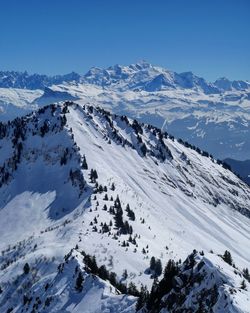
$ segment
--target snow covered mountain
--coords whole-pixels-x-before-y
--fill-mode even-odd
[[[0,88],[0,121],[7,121],[16,118],[17,116],[21,116],[25,115],[38,107],[37,104],[32,103],[36,98],[40,98],[43,94],[43,90],[33,90],[5,88]]]
[[[179,137],[212,153],[216,157],[222,159],[229,157],[236,159],[243,160],[249,158],[250,144],[250,103],[249,92],[243,91],[231,92],[227,92],[220,94],[209,94],[193,89],[171,89],[151,92],[147,91],[125,90],[120,91],[111,87],[103,87],[95,85],[78,84],[64,85],[50,87],[54,90],[66,92],[79,99],[78,102],[84,104],[90,104],[103,107],[115,113],[135,118],[144,123],[150,123]]]
[[[181,88],[188,89],[196,88],[202,91],[206,94],[215,94],[226,91],[250,90],[250,83],[246,81],[231,81],[226,78],[221,78],[212,83],[207,82],[204,78],[198,77],[191,72],[177,73],[158,66],[154,66],[144,60],[135,64],[124,66],[116,64],[105,69],[94,67],[89,70],[85,75],[80,75],[74,72],[64,75],[59,75],[51,76],[36,74],[29,75],[27,72],[5,71],[0,71],[0,88],[17,88],[34,90],[69,82],[94,84],[105,87],[107,86],[124,90],[138,89],[152,92],[170,88],[175,89]]]
[[[64,75],[49,76],[45,75],[35,74],[30,75],[26,72],[8,71],[0,71],[0,88],[15,88],[35,90],[38,89],[43,89],[54,84],[60,84],[65,82],[80,81],[80,75],[74,72]]]
[[[27,73],[1,72],[0,87],[9,87],[0,89],[0,120],[5,121],[14,117],[23,115],[34,109],[53,102],[75,100],[82,104],[89,104],[103,107],[115,113],[128,116],[164,129],[176,136],[212,153],[217,158],[224,159],[229,157],[235,159],[244,160],[249,158],[250,144],[250,84],[246,81],[230,81],[224,78],[219,79],[212,84],[190,72],[180,74],[160,67],[154,66],[146,62],[140,62],[126,66],[116,65],[106,69],[92,68],[86,74],[81,76],[74,73],[63,76],[48,77],[43,75],[28,75]]]
[[[221,90],[225,91],[240,90],[245,90],[249,89],[250,85],[250,83],[246,81],[238,80],[240,81],[231,81],[224,77],[215,81],[214,84],[217,87]]]
[[[163,68],[154,66],[144,61],[139,63],[126,66],[116,65],[106,69],[92,68],[87,74],[83,76],[82,82],[93,84],[105,87],[109,86],[121,90],[135,90],[137,91],[142,90],[152,92],[167,89],[179,89],[177,88],[189,89],[194,88],[202,91],[206,94],[219,93],[222,89],[211,83],[206,82],[205,79],[199,77],[190,72],[182,73],[178,74]],[[250,87],[248,84],[247,88]]]
[[[3,312],[95,312],[135,312],[139,302],[141,309],[151,312],[177,312],[176,305],[188,311],[199,312],[200,307],[212,303],[214,312],[223,312],[223,307],[230,306],[234,312],[248,312],[250,295],[247,270],[250,260],[249,241],[250,189],[222,163],[217,161],[207,153],[164,132],[153,126],[139,123],[135,120],[114,114],[97,107],[66,102],[62,105],[51,105],[5,124],[0,123],[0,248],[2,252],[0,258],[0,307]],[[171,259],[179,264],[177,270],[167,274],[174,279],[169,282],[159,269],[159,263],[164,265]],[[134,289],[142,284],[150,288],[157,275],[161,283],[154,282],[155,297],[148,295],[143,288],[141,293]],[[222,255],[228,249],[234,261],[226,263],[216,254]],[[192,254],[181,266],[179,259],[185,259],[193,249],[204,252]],[[174,296],[179,289],[190,301]],[[152,257],[155,257],[158,269],[152,268]]]

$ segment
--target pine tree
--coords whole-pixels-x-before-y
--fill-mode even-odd
[[[126,209],[127,214],[130,219],[134,221],[135,219],[135,214],[134,213],[130,208],[129,204],[127,204]]]
[[[142,285],[141,287],[140,294],[137,301],[136,306],[136,311],[138,311],[145,305],[148,300],[149,296],[149,291],[148,293],[147,287]]]
[[[135,238],[132,239],[132,244],[135,245],[137,244]]]
[[[150,270],[154,271],[155,270],[156,260],[154,256],[152,256],[150,262]]]
[[[86,161],[86,157],[84,155],[83,157],[82,164],[82,168],[86,170],[88,169],[88,166]]]
[[[135,219],[135,214],[132,210],[128,213],[130,214],[128,215],[131,220],[134,221]]]
[[[155,264],[155,272],[156,276],[160,276],[162,273],[162,266],[161,261],[162,260],[158,259]]]
[[[114,220],[115,218],[115,225],[118,229],[122,229],[122,231],[124,226],[123,219],[123,211],[119,204],[117,204],[117,208],[116,210]]]
[[[117,283],[116,278],[116,274],[114,272],[110,272],[109,278],[110,282],[112,285],[116,285],[116,281]]]
[[[109,212],[110,214],[115,215],[115,212],[113,207],[111,206],[110,205]]]
[[[130,207],[128,203],[126,206],[126,212],[129,212],[130,211]]]
[[[147,149],[145,143],[143,143],[140,148],[141,151],[143,156],[145,156],[147,151]]]
[[[108,272],[105,266],[106,265],[102,265],[99,269],[99,272],[98,270],[100,278],[105,279],[103,280],[107,280],[109,276]]]
[[[105,222],[102,228],[102,232],[105,233],[109,232],[109,228],[107,224]]]
[[[129,225],[127,221],[125,221],[121,227],[121,230],[122,234],[128,234],[129,232]]]
[[[92,273],[96,275],[97,273],[98,275],[98,267],[97,265],[95,256],[92,257],[92,256],[85,254],[84,257],[84,262],[87,266],[88,267],[90,268],[91,272]]]
[[[24,263],[26,264],[24,265],[23,270],[24,274],[26,274],[27,275],[30,271],[30,267],[28,263]]]
[[[133,229],[131,225],[129,225],[129,231],[128,232],[129,234],[133,234]]]
[[[118,194],[114,203],[114,207],[118,209],[122,208],[121,207],[121,205],[120,200]]]
[[[152,309],[150,308],[154,307],[154,305],[157,299],[158,282],[158,280],[159,279],[155,278],[152,285],[151,289],[150,294],[147,301],[147,309]]]
[[[139,293],[134,283],[132,282],[130,282],[128,288],[128,293],[135,296],[139,296]]]
[[[128,273],[126,269],[125,269],[122,275],[122,276],[125,281],[128,277]]]
[[[91,267],[92,271],[93,274],[97,274],[98,272],[98,267],[96,262],[96,258],[94,255],[92,258],[92,263]]]
[[[222,257],[224,261],[230,265],[232,265],[233,261],[231,255],[231,254],[227,249],[224,253],[224,255]]]
[[[245,279],[249,282],[250,282],[250,276],[248,268],[244,268],[243,271],[243,275]]]
[[[83,287],[82,285],[83,281],[84,281],[83,276],[81,271],[79,271],[76,281],[75,289],[80,292],[81,292]]]
[[[90,177],[91,183],[96,183],[96,180],[98,177],[97,171],[93,169],[91,169],[90,173]]]
[[[23,305],[26,305],[30,300],[30,299],[25,293],[23,296]]]

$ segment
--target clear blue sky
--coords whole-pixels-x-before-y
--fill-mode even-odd
[[[122,64],[129,64],[144,59],[153,64],[163,66],[178,72],[191,70],[195,73],[211,80],[223,76],[233,79],[250,79],[250,0],[90,0],[0,0],[0,70],[26,70],[31,73],[62,74],[73,70],[83,74],[92,66],[106,67],[117,63]]]

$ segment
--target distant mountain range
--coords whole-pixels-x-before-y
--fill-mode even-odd
[[[136,90],[143,90],[151,92],[158,91],[171,88],[174,89],[180,88],[189,89],[195,88],[201,90],[206,94],[215,94],[226,91],[241,90],[245,90],[250,89],[250,83],[246,81],[231,81],[225,78],[221,78],[212,83],[207,82],[204,78],[199,77],[190,72],[178,73],[154,66],[146,62],[142,62],[126,66],[117,65],[104,69],[95,67],[90,69],[85,75],[80,75],[74,72],[64,75],[51,76],[35,74],[30,75],[26,72],[8,71],[0,71],[0,88],[17,88],[34,90],[35,89],[43,89],[49,86],[70,82],[95,84],[102,87],[111,86],[123,90],[129,89]]]
[[[39,89],[43,89],[54,84],[60,84],[64,82],[79,81],[81,77],[79,74],[73,72],[69,74],[63,75],[50,76],[38,74],[33,74],[29,75],[27,72],[7,71],[0,71],[0,88],[11,88],[28,89],[32,90]]]
[[[117,65],[102,69],[93,67],[84,75],[80,75],[74,72],[66,75],[51,76],[13,72],[0,72],[0,121],[5,121],[25,114],[44,105],[69,100],[76,101],[81,104],[90,104],[103,107],[117,114],[123,114],[146,123],[150,123],[211,153],[217,158],[223,159],[228,158],[243,160],[249,159],[250,143],[250,83],[246,81],[231,81],[225,78],[218,79],[213,83],[209,83],[204,79],[189,72],[179,74],[161,67],[154,66],[146,62],[141,62],[127,66]]]
[[[133,64],[128,66],[115,65],[106,69],[93,68],[82,77],[81,81],[101,86],[111,86],[123,90],[129,89],[136,90],[144,90],[150,92],[158,91],[166,89],[179,89],[177,88],[190,89],[194,88],[201,90],[207,94],[215,94],[226,91],[239,90],[245,90],[250,89],[250,83],[246,81],[231,81],[224,78],[219,79],[212,83],[207,82],[204,78],[199,77],[190,72],[178,73],[164,69],[164,68],[153,66],[145,61],[137,64]]]

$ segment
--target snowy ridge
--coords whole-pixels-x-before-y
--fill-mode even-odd
[[[107,69],[93,68],[82,77],[82,82],[106,87],[110,87],[122,90],[133,90],[138,91],[143,90],[148,92],[152,92],[173,89],[192,89],[199,90],[207,94],[217,94],[224,91],[243,90],[248,90],[250,86],[249,82],[239,81],[231,82],[227,79],[227,85],[222,83],[222,79],[218,80],[214,83],[209,83],[204,79],[195,75],[191,72],[177,73],[160,67],[154,66],[144,61],[134,64],[127,66],[116,65],[108,68]]]
[[[8,71],[0,71],[0,88],[15,88],[35,90],[38,89],[43,89],[54,84],[60,84],[64,82],[71,82],[80,80],[80,75],[73,72],[65,75],[47,76],[48,75],[34,74],[30,75],[26,72]]]
[[[193,74],[192,72],[178,73],[160,67],[154,66],[144,61],[134,64],[127,66],[116,65],[108,68],[107,69],[93,68],[83,76],[81,81],[86,83],[93,84],[105,87],[112,87],[121,90],[135,90],[137,91],[142,90],[150,92],[158,91],[166,89],[176,89],[181,88],[186,89],[190,89],[194,88],[202,91],[206,94],[216,94],[228,90],[246,90],[250,88],[249,82],[239,81],[230,82],[228,79],[227,81],[229,85],[226,89],[221,79],[216,81],[216,83],[212,83],[206,82],[206,80]]]
[[[16,267],[11,275],[15,281],[15,284],[2,281],[2,285],[3,291],[0,297],[0,304],[1,312],[8,312],[12,308],[14,312],[23,312],[24,309],[27,312],[84,312],[93,313],[106,311],[116,313],[116,312],[129,313],[135,312],[136,297],[123,295],[107,281],[102,280],[97,276],[92,274],[84,263],[82,254],[72,249],[65,257],[61,263],[55,264],[54,260],[45,256],[41,256],[35,259],[35,263],[30,263],[30,268],[29,273],[23,273],[21,268]],[[77,280],[80,274],[81,279],[77,287]]]
[[[250,83],[247,81],[241,81],[243,80],[235,81],[231,81],[224,77],[215,81],[214,84],[216,86],[221,90],[225,91],[240,90],[245,90],[249,89],[250,85]]]
[[[43,90],[35,90],[37,91],[31,90],[20,89],[4,88],[0,88],[0,111],[1,121],[7,121],[15,118],[19,116],[22,116],[27,114],[33,110],[37,109],[37,104],[32,103],[36,98],[40,98],[43,94]]]
[[[144,62],[128,65],[129,66],[115,65],[106,69],[92,68],[84,75],[73,74],[51,77],[40,75],[30,75],[26,73],[0,72],[0,120],[5,121],[25,114],[44,105],[61,101],[76,100],[82,104],[89,104],[103,107],[115,113],[135,118],[141,122],[153,124],[159,128],[163,128],[176,136],[188,141],[197,146],[214,154],[216,158],[224,159],[228,157],[241,160],[247,159],[249,155],[250,143],[249,129],[250,113],[250,84],[246,81],[230,81],[224,78],[218,80],[214,83],[210,83],[190,72],[178,73]]]
[[[158,66],[154,66],[145,61],[142,61],[137,63],[126,66],[116,64],[105,69],[94,67],[89,70],[85,75],[80,75],[74,72],[64,75],[59,75],[51,76],[36,74],[29,75],[27,72],[7,71],[0,71],[0,88],[11,88],[32,89],[30,90],[41,89],[54,85],[61,84],[65,82],[72,83],[77,83],[81,82],[104,86],[112,86],[122,89],[132,89],[137,88],[147,91],[155,91],[167,88],[186,88],[184,89],[197,88],[206,93],[218,93],[223,91],[244,90],[250,89],[250,83],[247,81],[237,80],[239,81],[231,81],[226,78],[220,78],[213,83],[206,82],[206,80],[193,74],[192,72],[177,73]]]
[[[203,252],[198,253],[195,251],[180,265],[169,262],[166,267],[163,279],[159,282],[155,281],[152,289],[153,291],[149,298],[148,305],[144,305],[140,312],[180,313],[185,312],[249,312],[249,304],[250,300],[248,295],[247,286],[249,289],[249,282],[244,279],[244,274],[233,265],[228,264],[220,257],[210,253],[205,256]]]
[[[141,284],[151,287],[153,280],[148,271],[150,259],[153,255],[164,264],[170,259],[185,258],[194,248],[205,251],[205,257],[211,249],[217,254],[222,254],[227,248],[231,252],[236,265],[241,269],[248,266],[250,258],[249,252],[246,248],[249,243],[249,233],[250,189],[241,180],[211,157],[201,151],[189,148],[169,135],[154,127],[123,116],[112,114],[100,108],[68,102],[62,105],[52,105],[6,124],[0,123],[0,176],[1,180],[0,227],[0,248],[2,252],[0,259],[0,287],[4,290],[0,295],[0,303],[6,303],[5,309],[16,306],[19,292],[21,302],[25,290],[20,292],[13,282],[23,278],[22,268],[27,261],[36,273],[38,267],[38,285],[35,284],[36,277],[30,287],[41,300],[42,276],[56,278],[55,289],[48,290],[48,295],[61,295],[51,306],[51,312],[60,312],[67,302],[70,311],[80,313],[83,309],[75,304],[78,298],[74,296],[74,305],[70,308],[69,298],[76,292],[74,288],[76,276],[65,274],[62,286],[56,269],[70,250],[77,245],[77,251],[85,251],[91,255],[95,255],[98,266],[105,265],[109,271],[117,273],[118,280],[128,285],[133,281],[139,288]],[[135,312],[135,299],[124,296],[114,297],[113,293],[104,298],[96,298],[96,312],[102,312],[100,308],[107,308],[109,302],[113,308],[120,304],[125,312]],[[96,294],[99,289],[106,288],[102,282],[96,290],[90,277],[86,281],[91,280],[87,294]],[[79,303],[87,304],[82,292],[79,296]],[[37,265],[44,257],[48,267]],[[39,307],[38,312],[48,312],[43,310]],[[73,260],[71,269],[76,266]],[[79,261],[79,267],[85,266]],[[124,269],[128,272],[125,278]]]
[[[102,107],[120,115],[126,115],[145,123],[148,123],[168,131],[178,137],[214,154],[216,158],[224,159],[229,156],[236,159],[244,159],[248,158],[250,145],[249,135],[250,107],[250,99],[248,91],[228,91],[217,94],[206,94],[202,91],[195,89],[173,88],[149,92],[144,90],[121,90],[112,85],[108,86],[103,86],[82,83],[75,85],[59,85],[51,87],[54,91],[64,91],[78,98],[78,102],[82,104],[89,104]],[[58,101],[55,97],[54,102]]]

